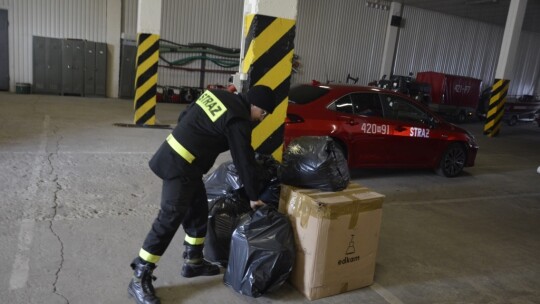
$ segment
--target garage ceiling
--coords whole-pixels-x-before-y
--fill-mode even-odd
[[[505,26],[507,16],[510,3],[510,0],[402,0],[398,1],[406,5],[446,14],[453,15],[488,23]],[[528,0],[522,30],[540,33],[540,0]]]

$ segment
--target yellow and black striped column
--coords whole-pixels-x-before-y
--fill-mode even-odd
[[[493,137],[498,135],[500,131],[501,124],[504,113],[504,107],[509,86],[510,81],[503,79],[496,79],[491,89],[491,95],[489,103],[488,110],[486,116],[486,122],[484,128],[484,134],[490,137]]]
[[[135,108],[134,123],[137,125],[154,125],[156,120],[155,115],[158,70],[159,50],[159,35],[156,34],[138,33],[136,68],[135,89],[134,110]]]
[[[255,85],[265,85],[273,89],[279,103],[273,114],[264,119],[252,132],[252,146],[258,153],[271,154],[276,160],[281,161],[282,157],[284,125],[286,115],[292,68],[292,62],[294,47],[295,28],[296,20],[256,14],[245,15],[245,45],[244,59],[242,67],[242,72],[248,75],[247,86],[251,87]]]

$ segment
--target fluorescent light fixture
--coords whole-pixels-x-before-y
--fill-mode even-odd
[[[389,10],[391,2],[392,1],[386,0],[366,0],[366,6],[372,8],[385,10]]]
[[[469,0],[465,1],[465,4],[470,5],[488,4],[496,4],[500,1],[498,0]]]

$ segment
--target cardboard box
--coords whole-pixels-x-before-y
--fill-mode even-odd
[[[318,190],[297,188],[292,186],[282,185],[280,198],[279,209],[282,213],[288,214],[294,230],[297,251],[296,260],[289,281],[309,299],[313,300],[368,286],[373,282],[382,214],[382,205],[384,196],[352,182],[345,190],[336,192],[322,192]]]

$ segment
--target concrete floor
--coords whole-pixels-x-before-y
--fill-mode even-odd
[[[131,123],[133,116],[132,103],[128,100],[32,95],[18,95],[0,92],[0,274],[0,303],[134,303],[127,296],[126,288],[131,276],[130,261],[136,255],[158,209],[160,181],[147,167],[147,161],[170,131],[165,129],[115,127],[113,123]],[[540,303],[540,175],[536,171],[540,163],[540,128],[532,123],[510,127],[504,125],[499,138],[488,138],[482,135],[482,123],[470,123],[463,126],[476,134],[480,147],[475,167],[466,169],[465,175],[451,179],[440,177],[427,170],[356,170],[352,172],[353,180],[386,195],[374,284],[369,287],[318,300],[312,303],[371,303],[375,304],[424,303]],[[155,285],[163,303],[310,303],[288,283],[276,292],[256,299],[242,296],[223,285],[222,276],[188,279],[179,276],[183,234],[179,232],[154,274],[158,277]],[[157,117],[161,124],[174,124],[182,105],[158,104]],[[226,154],[220,160],[228,159]]]

